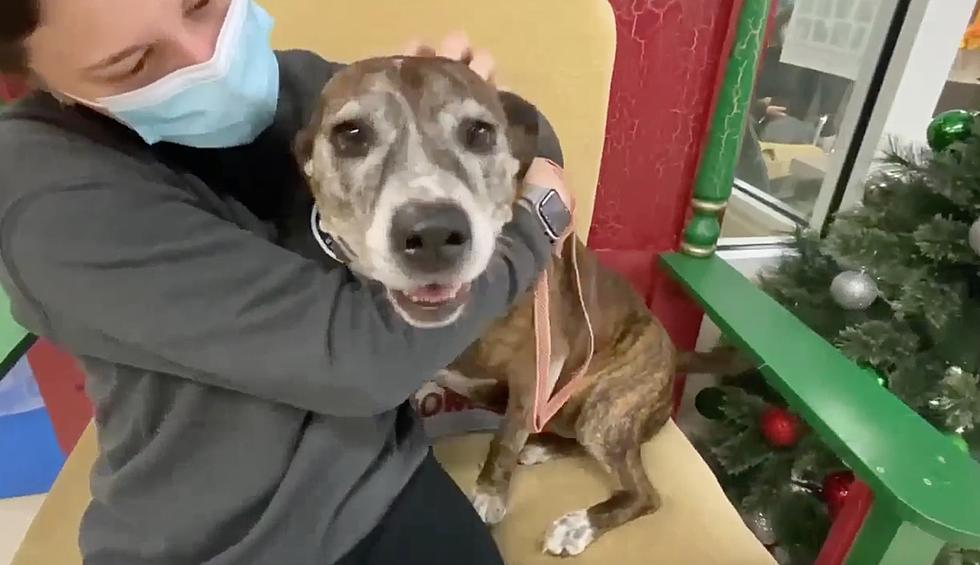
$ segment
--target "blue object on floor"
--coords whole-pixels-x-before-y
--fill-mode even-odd
[[[0,381],[0,499],[43,493],[49,490],[65,459],[58,445],[50,418],[45,407],[29,364],[24,356]]]

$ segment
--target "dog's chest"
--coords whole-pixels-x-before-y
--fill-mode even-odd
[[[510,381],[512,375],[534,372],[535,346],[533,323],[533,293],[529,292],[508,315],[492,325],[482,338],[472,345],[452,364],[451,368],[468,378],[482,380]]]
[[[490,379],[508,383],[512,387],[527,386],[529,390],[533,387],[536,377],[536,358],[537,346],[534,323],[535,293],[531,289],[512,309],[506,316],[491,326],[484,336],[463,353],[451,368],[467,377],[481,380]],[[581,318],[581,308],[575,297],[576,289],[562,268],[549,267],[550,293],[550,338],[553,361],[560,362],[568,357],[571,349],[585,351],[587,344],[580,339],[585,333]],[[571,355],[581,362],[580,355]]]

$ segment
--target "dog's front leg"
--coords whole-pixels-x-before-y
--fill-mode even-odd
[[[492,525],[501,522],[506,512],[506,504],[509,485],[513,472],[518,464],[518,457],[527,442],[530,432],[528,425],[528,411],[519,394],[512,394],[501,425],[491,443],[482,469],[477,479],[473,500],[474,507],[485,523]]]

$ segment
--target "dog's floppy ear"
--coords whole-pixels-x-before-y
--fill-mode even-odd
[[[537,109],[531,104],[517,95],[506,91],[499,91],[499,97],[508,121],[507,132],[507,137],[513,156],[521,163],[516,178],[523,178],[533,159],[537,156],[539,131],[539,114]]]
[[[293,142],[293,155],[304,177],[308,179],[310,173],[306,168],[312,156],[315,140],[320,131],[323,117],[323,111],[322,104],[318,103],[311,118],[303,128],[297,133]]]

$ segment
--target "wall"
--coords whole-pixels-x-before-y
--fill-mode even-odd
[[[840,208],[845,210],[859,204],[863,197],[866,178],[875,168],[878,160],[894,139],[901,143],[924,144],[926,131],[958,50],[963,33],[969,22],[976,0],[911,0],[891,58],[885,71],[879,94],[864,133],[864,140],[856,155],[852,171],[840,203]]]
[[[910,21],[919,8],[921,15],[921,22],[912,42],[910,52],[887,117],[884,129],[885,136],[894,136],[909,142],[925,143],[925,132],[944,87],[958,50],[963,31],[969,22],[976,0],[914,0],[910,10]]]

